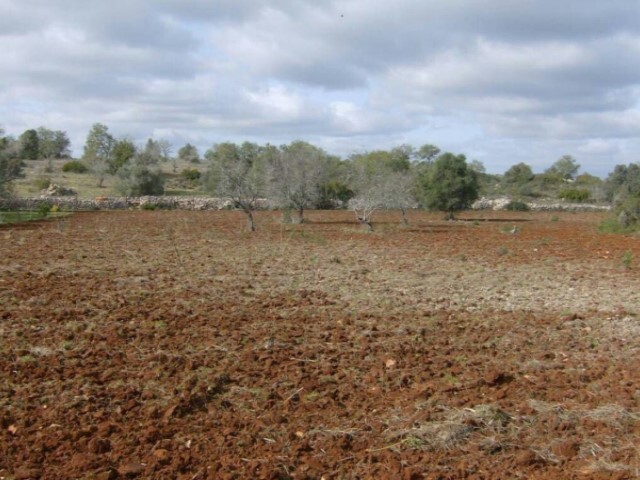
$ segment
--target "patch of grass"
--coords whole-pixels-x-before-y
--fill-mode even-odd
[[[628,250],[623,253],[621,261],[625,269],[630,269],[632,265],[633,259],[633,253],[629,250]]]
[[[511,201],[505,205],[504,209],[508,211],[529,211],[530,209],[529,205],[526,203],[522,201],[518,200],[513,200]]]
[[[640,231],[640,222],[633,222],[629,221],[623,222],[616,215],[611,215],[600,222],[598,226],[598,231],[601,233],[625,234],[634,233]]]
[[[69,215],[67,212],[51,212],[48,205],[44,205],[36,211],[6,211],[0,212],[0,225],[5,224],[9,224],[20,223],[38,220],[42,220],[48,218],[57,218]]]

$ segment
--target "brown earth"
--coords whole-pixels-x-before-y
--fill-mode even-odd
[[[310,212],[308,225],[283,225],[276,212],[258,212],[258,232],[247,233],[241,212],[154,211],[77,214],[63,220],[0,229],[0,477],[6,479],[123,479],[127,478],[230,479],[388,479],[640,478],[640,347],[638,237],[597,234],[601,214],[476,212],[454,222],[440,221],[438,215],[411,212],[411,226],[400,226],[398,213],[378,214],[375,233],[364,233],[349,212]]]

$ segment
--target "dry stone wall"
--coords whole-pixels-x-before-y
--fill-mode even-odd
[[[71,197],[40,196],[28,198],[15,198],[0,200],[0,207],[7,209],[24,210],[38,209],[44,205],[51,207],[56,206],[60,209],[67,210],[121,210],[141,208],[148,204],[163,209],[202,210],[219,210],[233,207],[232,202],[226,199],[212,197],[156,196],[130,197],[97,197],[93,199],[86,199]],[[259,203],[259,208],[269,208],[266,200]]]
[[[580,203],[558,202],[560,201],[548,200],[550,201],[530,202],[523,202],[533,211],[611,211],[611,205],[584,204]],[[475,210],[505,210],[507,205],[511,202],[510,198],[504,197],[489,199],[483,197],[475,202],[471,208]]]
[[[43,195],[38,197],[0,199],[0,208],[15,210],[35,210],[44,205],[51,207],[56,206],[60,209],[65,210],[122,210],[142,208],[146,205],[152,205],[161,209],[204,210],[217,210],[233,208],[233,204],[230,200],[221,198],[201,196],[154,196],[132,197],[97,197],[93,199],[84,199],[73,196],[55,196]],[[526,202],[532,211],[610,211],[612,206],[549,201],[547,202]],[[481,198],[472,205],[473,210],[504,210],[510,199],[503,197],[494,199]],[[258,202],[258,209],[273,208],[265,198]]]

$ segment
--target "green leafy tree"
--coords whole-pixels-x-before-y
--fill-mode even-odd
[[[428,164],[433,163],[436,157],[440,154],[441,150],[437,146],[430,144],[425,144],[419,148],[415,154],[419,161],[424,162]]]
[[[505,172],[503,179],[504,183],[509,186],[521,186],[529,182],[534,179],[534,174],[531,167],[524,163],[519,163],[512,166]]]
[[[34,160],[38,159],[39,153],[39,140],[37,131],[33,129],[29,129],[24,132],[19,138],[20,146],[20,157],[23,159]]]
[[[343,207],[354,195],[353,189],[349,182],[351,163],[336,156],[329,155],[326,160],[325,167],[325,176],[323,181],[320,186],[320,196],[318,200],[317,208],[324,209],[331,209]]]
[[[48,160],[53,159],[67,158],[70,154],[70,150],[69,150],[71,143],[65,131],[57,131],[51,130],[42,126],[37,129],[37,133],[39,142],[39,158],[43,158]]]
[[[137,152],[137,148],[131,139],[127,138],[121,138],[114,143],[109,169],[109,173],[114,175],[124,166],[134,158]]]
[[[419,183],[423,205],[429,209],[447,212],[449,218],[454,218],[454,212],[468,208],[478,197],[478,182],[477,173],[470,168],[464,155],[455,155],[451,153],[444,153],[437,158],[431,168],[419,179]]]
[[[404,147],[398,147],[390,151],[380,150],[359,154],[352,155],[350,160],[360,176],[376,176],[380,172],[384,171],[391,172],[405,172],[409,170],[411,165],[410,160],[410,156]]]
[[[188,143],[181,147],[178,151],[178,159],[184,162],[197,163],[201,162],[200,161],[200,156],[197,147]]]
[[[108,131],[108,127],[100,123],[95,123],[92,127],[88,134],[84,148],[84,152],[83,159],[98,180],[98,187],[102,187],[106,176],[114,169],[112,164],[114,148],[117,142],[114,138]]]
[[[545,173],[556,176],[564,180],[570,180],[574,179],[580,167],[576,160],[570,155],[564,155],[559,159],[549,168],[545,172]]]
[[[258,206],[261,199],[265,198],[267,191],[265,151],[266,150],[253,143],[246,142],[239,146],[232,143],[226,143],[216,144],[208,153],[210,163],[205,182],[205,188],[209,191],[228,200],[245,214],[251,231],[256,231],[254,213]]]
[[[628,165],[616,165],[605,181],[605,195],[607,200],[611,202],[618,203],[623,202],[626,198],[640,196],[640,164],[636,163],[632,163]]]
[[[19,155],[19,147],[16,141],[11,138],[4,137],[4,130],[0,128],[0,197],[5,197],[10,195],[12,191],[12,181],[21,177],[23,169],[23,163]]]

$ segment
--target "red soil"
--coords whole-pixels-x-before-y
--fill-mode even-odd
[[[276,212],[259,212],[256,234],[245,233],[242,215],[236,212],[155,212],[82,213],[61,221],[1,229],[2,254],[0,270],[0,478],[13,479],[43,478],[313,479],[398,478],[410,479],[639,478],[640,386],[637,306],[639,239],[596,233],[600,214],[537,214],[468,213],[463,221],[445,222],[430,214],[414,213],[411,227],[400,227],[398,214],[380,214],[373,234],[362,232],[348,212],[311,212],[306,225],[282,225]]]

